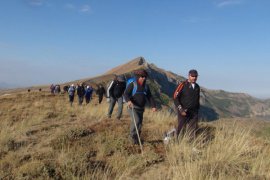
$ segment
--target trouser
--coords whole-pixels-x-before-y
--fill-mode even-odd
[[[69,95],[69,100],[71,107],[74,100],[74,95]]]
[[[177,108],[178,120],[178,125],[176,131],[177,138],[183,129],[185,127],[191,138],[195,138],[195,135],[198,128],[198,112],[188,112],[186,116],[182,116],[178,109]]]
[[[123,106],[123,97],[117,98],[110,97],[110,105],[108,111],[108,116],[110,117],[112,114],[114,107],[116,103],[117,100],[118,103],[118,109],[117,118],[121,118]]]
[[[84,97],[82,96],[78,96],[78,99],[79,105],[82,105]]]
[[[99,95],[99,105],[101,103],[103,99],[103,95]]]
[[[130,135],[132,139],[135,144],[138,144],[138,137],[137,133],[136,128],[137,127],[139,135],[140,137],[141,131],[142,126],[143,118],[144,109],[141,109],[129,108],[128,111],[131,117],[130,131]],[[135,124],[136,122],[136,126],[135,128]]]
[[[87,105],[90,101],[91,97],[89,96],[90,97],[86,96],[85,95],[85,100]]]

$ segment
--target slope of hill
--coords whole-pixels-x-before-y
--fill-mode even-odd
[[[270,124],[264,121],[234,119],[228,119],[205,123],[200,123],[196,141],[190,142],[186,134],[179,141],[173,140],[168,146],[163,143],[163,133],[173,127],[176,122],[176,117],[164,110],[153,114],[149,109],[146,110],[141,137],[144,141],[142,154],[139,146],[130,144],[129,133],[130,118],[125,109],[123,117],[120,121],[116,119],[114,113],[112,119],[106,119],[108,105],[105,101],[101,105],[97,105],[97,97],[94,96],[89,105],[78,106],[76,96],[74,106],[70,107],[67,94],[52,95],[48,92],[31,91],[30,93],[24,92],[15,93],[7,96],[0,96],[0,179],[110,179],[234,179],[270,179],[269,167],[270,163],[269,155],[270,151],[269,136]]]

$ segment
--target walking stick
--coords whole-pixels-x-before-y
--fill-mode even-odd
[[[134,108],[132,105],[132,116],[134,123],[137,135],[138,138],[141,151],[142,156],[143,154],[143,149],[142,144],[140,138],[140,137],[136,123],[134,113]]]

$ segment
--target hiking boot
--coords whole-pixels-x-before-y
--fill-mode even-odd
[[[111,115],[107,115],[107,118],[111,118]]]
[[[121,118],[122,117],[117,117],[117,120],[120,120]]]

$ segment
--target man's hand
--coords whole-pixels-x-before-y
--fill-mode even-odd
[[[187,116],[187,109],[181,109],[180,112],[181,115],[183,116]]]
[[[186,116],[188,114],[184,111],[183,111],[179,113],[183,116]]]
[[[130,101],[128,101],[127,104],[128,108],[132,108],[133,107],[133,103]]]
[[[156,108],[152,108],[152,111],[155,112],[158,110]]]

